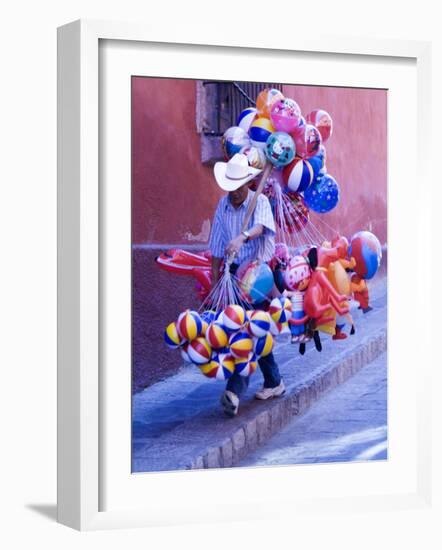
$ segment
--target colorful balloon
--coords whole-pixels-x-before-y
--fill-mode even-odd
[[[242,376],[247,377],[252,375],[256,371],[257,365],[257,361],[256,356],[252,353],[250,353],[247,358],[243,358],[235,359],[235,372]]]
[[[239,285],[248,301],[252,304],[257,304],[264,301],[273,288],[274,281],[272,271],[266,262],[260,262],[256,260],[252,262],[246,261],[239,267],[236,275],[239,280]]]
[[[252,336],[259,337],[263,337],[266,333],[270,331],[270,323],[271,319],[269,314],[267,312],[260,310],[255,310],[251,315],[248,327],[249,332]]]
[[[282,323],[275,323],[275,321],[271,318],[270,328],[270,332],[273,336],[277,336],[281,333],[282,329]]]
[[[164,339],[167,346],[172,349],[176,349],[183,344],[184,340],[178,332],[177,327],[177,322],[172,322],[166,327],[164,335]]]
[[[301,110],[298,104],[293,99],[287,98],[277,100],[273,104],[270,113],[270,118],[273,125],[277,131],[292,133],[298,126],[301,119]]]
[[[295,145],[293,140],[290,135],[284,132],[275,132],[269,136],[266,143],[265,152],[268,159],[274,166],[279,167],[285,166],[293,160],[295,156]]]
[[[306,124],[306,119],[301,115],[298,126],[291,132],[290,132],[293,138],[295,138],[295,136],[300,135],[304,132]]]
[[[330,174],[324,174],[322,177],[307,188],[304,193],[304,199],[307,206],[312,210],[319,213],[325,213],[331,211],[338,204],[340,196],[340,191],[339,186],[335,179]]]
[[[237,126],[241,128],[245,131],[248,132],[251,125],[257,115],[257,109],[252,107],[248,107],[243,109],[239,115],[237,121]]]
[[[206,332],[206,338],[212,348],[217,349],[223,348],[227,346],[228,342],[228,335],[226,331],[222,325],[218,321],[210,323]]]
[[[190,363],[192,362],[188,354],[188,349],[189,343],[185,343],[180,349],[180,353],[182,358],[186,363]]]
[[[210,361],[212,353],[211,348],[207,340],[203,337],[198,337],[190,342],[187,348],[187,354],[192,362],[199,365],[205,364]]]
[[[281,296],[273,299],[270,304],[269,309],[269,313],[271,317],[275,323],[283,323],[287,322],[291,315],[292,306],[289,299]]]
[[[229,346],[231,354],[236,358],[243,358],[247,357],[253,348],[253,341],[250,335],[243,331],[232,334],[229,340]]]
[[[283,181],[290,191],[301,193],[312,183],[314,176],[314,172],[312,166],[309,161],[296,156],[283,170]]]
[[[317,109],[308,114],[306,118],[307,122],[313,125],[317,128],[321,135],[322,141],[325,143],[329,139],[332,134],[333,130],[333,122],[331,117],[327,111],[319,109]]]
[[[200,366],[202,374],[210,378],[214,378],[218,380],[226,380],[231,377],[235,370],[235,362],[233,356],[226,354],[214,354],[209,362]]]
[[[319,151],[321,143],[321,136],[317,128],[310,124],[306,124],[302,131],[292,133],[293,138],[295,143],[297,155],[303,158],[308,158],[316,155]]]
[[[353,235],[350,242],[349,252],[349,256],[354,258],[356,262],[356,266],[354,268],[355,273],[361,278],[367,280],[373,278],[377,271],[380,265],[382,257],[382,248],[380,242],[374,234],[368,231],[360,231]]]
[[[225,158],[227,160],[231,158],[243,148],[250,145],[250,140],[249,136],[246,131],[242,128],[238,126],[234,126],[227,129],[222,138],[221,143]]]
[[[284,275],[286,287],[290,290],[306,290],[311,274],[310,266],[307,260],[304,256],[293,256],[290,260]]]
[[[182,338],[186,340],[191,341],[197,337],[201,333],[202,327],[202,322],[199,314],[195,311],[187,310],[180,314],[177,321],[177,329],[178,333]]]
[[[317,155],[307,158],[309,159],[304,161],[311,166],[313,173],[313,181],[319,177],[320,177],[326,172],[325,167],[325,147],[322,155],[320,150]]]
[[[254,168],[262,170],[266,164],[266,156],[264,150],[254,146],[250,145],[249,146],[243,147],[240,152],[246,155],[249,165]]]
[[[257,112],[260,117],[270,118],[270,114],[272,107],[275,102],[279,100],[284,99],[282,92],[276,89],[272,89],[266,88],[259,93],[256,102]]]
[[[268,355],[272,352],[273,348],[273,336],[269,331],[264,337],[255,339],[253,347],[253,350],[257,357],[264,357]]]
[[[236,331],[242,328],[246,321],[246,314],[244,308],[239,305],[233,304],[228,306],[225,309],[223,313],[223,325],[230,331]]]
[[[262,117],[258,117],[251,125],[249,131],[250,142],[253,146],[263,150],[265,149],[267,140],[269,137],[275,130],[271,123],[269,119]]]

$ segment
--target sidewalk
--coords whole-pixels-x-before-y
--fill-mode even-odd
[[[266,402],[255,401],[253,395],[262,384],[262,376],[258,371],[253,375],[246,395],[242,398],[239,415],[233,419],[225,418],[219,404],[219,399],[224,387],[224,383],[204,378],[196,367],[188,366],[179,373],[144,390],[133,397],[133,451],[132,472],[166,471],[197,468],[228,467],[237,464],[281,429],[295,416],[304,412],[327,391],[340,384],[386,350],[387,292],[385,279],[380,279],[371,286],[371,303],[375,310],[365,315],[356,309],[352,310],[356,324],[356,334],[343,341],[333,341],[327,337],[323,337],[323,351],[319,354],[310,343],[304,356],[299,355],[297,346],[290,344],[288,335],[278,336],[275,355],[287,388],[285,397]]]
[[[314,405],[302,417],[294,417],[288,425],[261,447],[242,461],[238,466],[260,466],[355,461],[382,460],[387,459],[387,366],[386,353],[385,352],[344,383],[330,392]]]

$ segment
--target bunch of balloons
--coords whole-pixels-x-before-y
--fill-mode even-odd
[[[337,181],[326,172],[326,153],[324,145],[333,133],[333,122],[331,116],[325,110],[319,109],[312,111],[304,117],[298,104],[295,100],[284,96],[280,90],[267,88],[260,92],[256,100],[256,107],[248,107],[240,113],[236,125],[227,130],[222,139],[223,152],[227,160],[240,151],[247,156],[250,165],[256,168],[263,169],[267,161],[272,163],[274,167],[282,172],[282,182],[285,192],[300,195],[302,202],[302,222],[297,224],[297,215],[292,222],[285,220],[283,229],[290,232],[299,231],[308,220],[308,208],[321,214],[331,211],[339,202],[340,190]]]
[[[164,338],[166,345],[170,348],[179,350],[184,360],[197,366],[203,375],[220,380],[225,380],[231,377],[235,372],[242,376],[249,376],[255,372],[258,359],[271,353],[274,345],[272,331],[275,327],[274,317],[280,320],[289,318],[283,307],[279,307],[279,312],[268,313],[261,310],[246,310],[238,304],[232,304],[219,312],[209,310],[199,313],[193,310],[187,310],[180,314],[177,320],[166,327]]]

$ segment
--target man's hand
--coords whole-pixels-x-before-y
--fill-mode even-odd
[[[246,237],[242,234],[231,240],[226,249],[226,253],[227,257],[232,256],[236,256],[239,252],[246,239]]]

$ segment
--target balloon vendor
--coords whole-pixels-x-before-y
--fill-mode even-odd
[[[246,230],[241,230],[248,208],[254,197],[254,193],[249,188],[248,184],[263,171],[250,166],[245,154],[237,153],[227,162],[217,162],[214,167],[214,176],[219,187],[228,194],[219,200],[213,220],[209,244],[212,255],[212,286],[216,285],[219,280],[221,265],[224,257],[234,256],[234,260],[229,269],[235,274],[241,264],[259,259],[263,262],[271,261],[274,251],[275,223],[268,198],[262,194],[257,197],[256,206]],[[280,396],[285,392],[285,387],[277,364],[272,353],[258,359],[258,363],[264,379],[263,388],[255,393],[255,398],[262,400]],[[235,372],[228,380],[225,390],[221,398],[221,404],[227,416],[235,416],[238,412],[240,397],[249,385],[249,377],[242,376]],[[257,303],[254,308],[258,309],[262,306]]]

